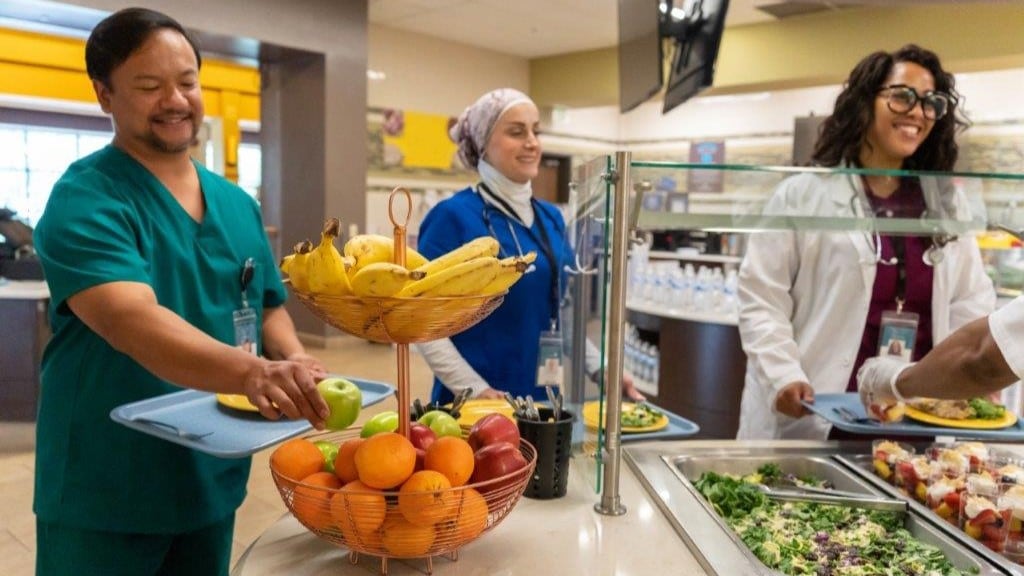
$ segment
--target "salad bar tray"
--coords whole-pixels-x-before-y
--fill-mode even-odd
[[[743,498],[759,498],[759,489],[765,492],[775,490],[766,479],[767,470],[783,471],[774,478],[800,487],[811,478],[823,488],[877,498],[893,495],[835,456],[841,450],[853,455],[870,452],[870,445],[859,443],[818,443],[691,441],[634,445],[624,448],[626,462],[677,532],[709,574],[778,576],[782,574],[846,573],[825,568],[835,550],[871,573],[905,573],[872,566],[879,558],[896,557],[901,570],[925,557],[946,567],[944,574],[1021,575],[1015,565],[966,543],[940,522],[935,522],[919,508],[911,506],[906,513],[894,517],[892,512],[878,525],[876,511],[845,508],[843,512],[822,512],[822,508],[799,508],[805,504],[761,506],[753,508],[758,514],[777,513],[782,517],[764,516],[748,520],[734,512],[745,504]],[[841,537],[838,530],[828,526],[830,513],[845,519],[835,525],[861,527]],[[782,557],[796,549],[802,551],[790,560]],[[730,486],[743,488],[731,494]],[[902,534],[894,540],[893,529]]]
[[[859,476],[890,497],[901,498],[907,502],[911,510],[921,517],[946,529],[959,544],[986,558],[989,562],[1001,566],[1007,573],[1020,576],[1024,576],[1024,567],[1010,561],[1001,555],[994,552],[976,540],[967,536],[964,532],[951,526],[930,510],[927,506],[903,493],[894,486],[877,476],[873,468],[873,455],[866,454],[838,455],[834,458],[846,467],[854,471]]]

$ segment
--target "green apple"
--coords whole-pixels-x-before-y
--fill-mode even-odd
[[[368,438],[376,434],[384,432],[395,432],[398,428],[399,419],[397,411],[385,411],[375,415],[366,422],[361,429],[360,436],[363,438]]]
[[[343,378],[333,377],[322,380],[317,384],[318,390],[330,409],[330,413],[325,422],[325,427],[329,430],[342,430],[350,426],[357,418],[361,410],[362,396],[360,389],[352,382]]]
[[[432,410],[421,416],[418,422],[427,426],[435,433],[437,437],[449,436],[462,437],[462,430],[456,419],[448,413],[441,410]]]
[[[314,443],[321,452],[324,458],[324,464],[323,471],[333,473],[335,472],[334,463],[339,449],[339,445],[329,441],[321,440]]]

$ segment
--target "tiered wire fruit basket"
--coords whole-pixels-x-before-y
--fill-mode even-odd
[[[509,474],[488,480],[445,489],[404,494],[398,490],[382,491],[357,484],[336,488],[310,484],[286,477],[271,467],[272,475],[283,501],[299,521],[314,534],[336,545],[348,548],[350,564],[358,564],[360,554],[380,557],[380,573],[387,575],[389,559],[425,559],[427,575],[432,573],[434,556],[443,556],[456,562],[460,548],[499,524],[518,502],[531,478],[536,462],[536,448],[521,439],[519,449],[528,465]],[[483,296],[428,298],[375,298],[350,295],[330,295],[306,293],[292,288],[293,294],[319,318],[342,331],[370,341],[397,344],[397,395],[399,418],[399,433],[408,438],[410,425],[409,344],[445,338],[468,329],[486,317],[502,303],[505,293]],[[389,217],[394,227],[394,262],[404,266],[406,254],[406,224],[412,209],[410,193],[403,188],[396,188],[389,198]],[[308,439],[339,443],[358,436],[358,430],[319,434]],[[395,215],[395,198],[405,199],[406,213],[400,222]],[[423,521],[414,524],[405,520],[420,515]]]

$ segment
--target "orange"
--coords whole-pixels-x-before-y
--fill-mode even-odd
[[[401,558],[424,557],[434,543],[435,533],[433,526],[420,526],[413,524],[402,518],[389,519],[382,526],[382,543],[385,551],[390,555]]]
[[[461,438],[450,436],[445,436],[437,439],[427,448],[424,463],[427,470],[437,471],[446,476],[454,487],[465,485],[471,477],[474,469],[474,453],[469,443]]]
[[[332,496],[330,503],[330,513],[349,545],[376,549],[380,548],[380,536],[378,530],[384,522],[387,510],[387,504],[383,493],[358,481],[354,481],[347,484]]]
[[[292,512],[302,523],[315,530],[323,530],[329,528],[331,524],[331,517],[330,504],[334,491],[341,488],[341,482],[335,475],[328,472],[316,472],[303,479],[295,488],[292,499]]]
[[[270,462],[271,469],[290,480],[292,484],[322,470],[324,465],[323,455],[313,442],[299,437],[288,441],[277,447],[271,455]]]
[[[443,531],[444,537],[455,543],[465,543],[477,537],[486,528],[488,519],[488,506],[484,497],[473,488],[468,487],[454,492],[454,502],[450,509],[451,513]]]
[[[359,479],[368,486],[380,489],[389,489],[399,486],[412,475],[416,461],[415,449],[409,440],[400,434],[392,433],[378,433],[365,440],[355,451],[354,460]]]
[[[451,515],[450,506],[453,499],[451,484],[447,477],[439,472],[428,470],[413,473],[411,477],[403,483],[399,491],[398,500],[398,507],[404,518],[413,524],[425,526],[432,526],[446,517]]]
[[[334,462],[335,473],[345,485],[358,479],[358,473],[355,468],[354,455],[359,446],[363,443],[364,439],[360,438],[354,438],[344,442],[340,445],[339,450]]]

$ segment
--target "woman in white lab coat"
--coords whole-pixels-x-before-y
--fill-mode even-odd
[[[748,359],[738,438],[827,438],[831,427],[819,418],[808,417],[802,401],[813,401],[815,393],[838,393],[855,390],[853,375],[861,363],[877,353],[883,314],[895,310],[918,315],[912,358],[920,358],[951,331],[992,311],[996,299],[973,238],[961,238],[945,243],[941,238],[880,236],[866,232],[788,231],[763,232],[752,237],[739,275],[740,335]],[[894,169],[951,171],[958,152],[954,134],[967,124],[957,116],[958,100],[952,76],[944,71],[935,53],[910,45],[892,53],[876,52],[856,65],[836,102],[834,113],[825,122],[813,156],[818,165]],[[803,174],[783,181],[766,205],[765,214],[829,217],[918,217],[927,210],[930,216],[944,218],[965,217],[964,199],[948,184],[935,178],[903,178],[838,174]]]

